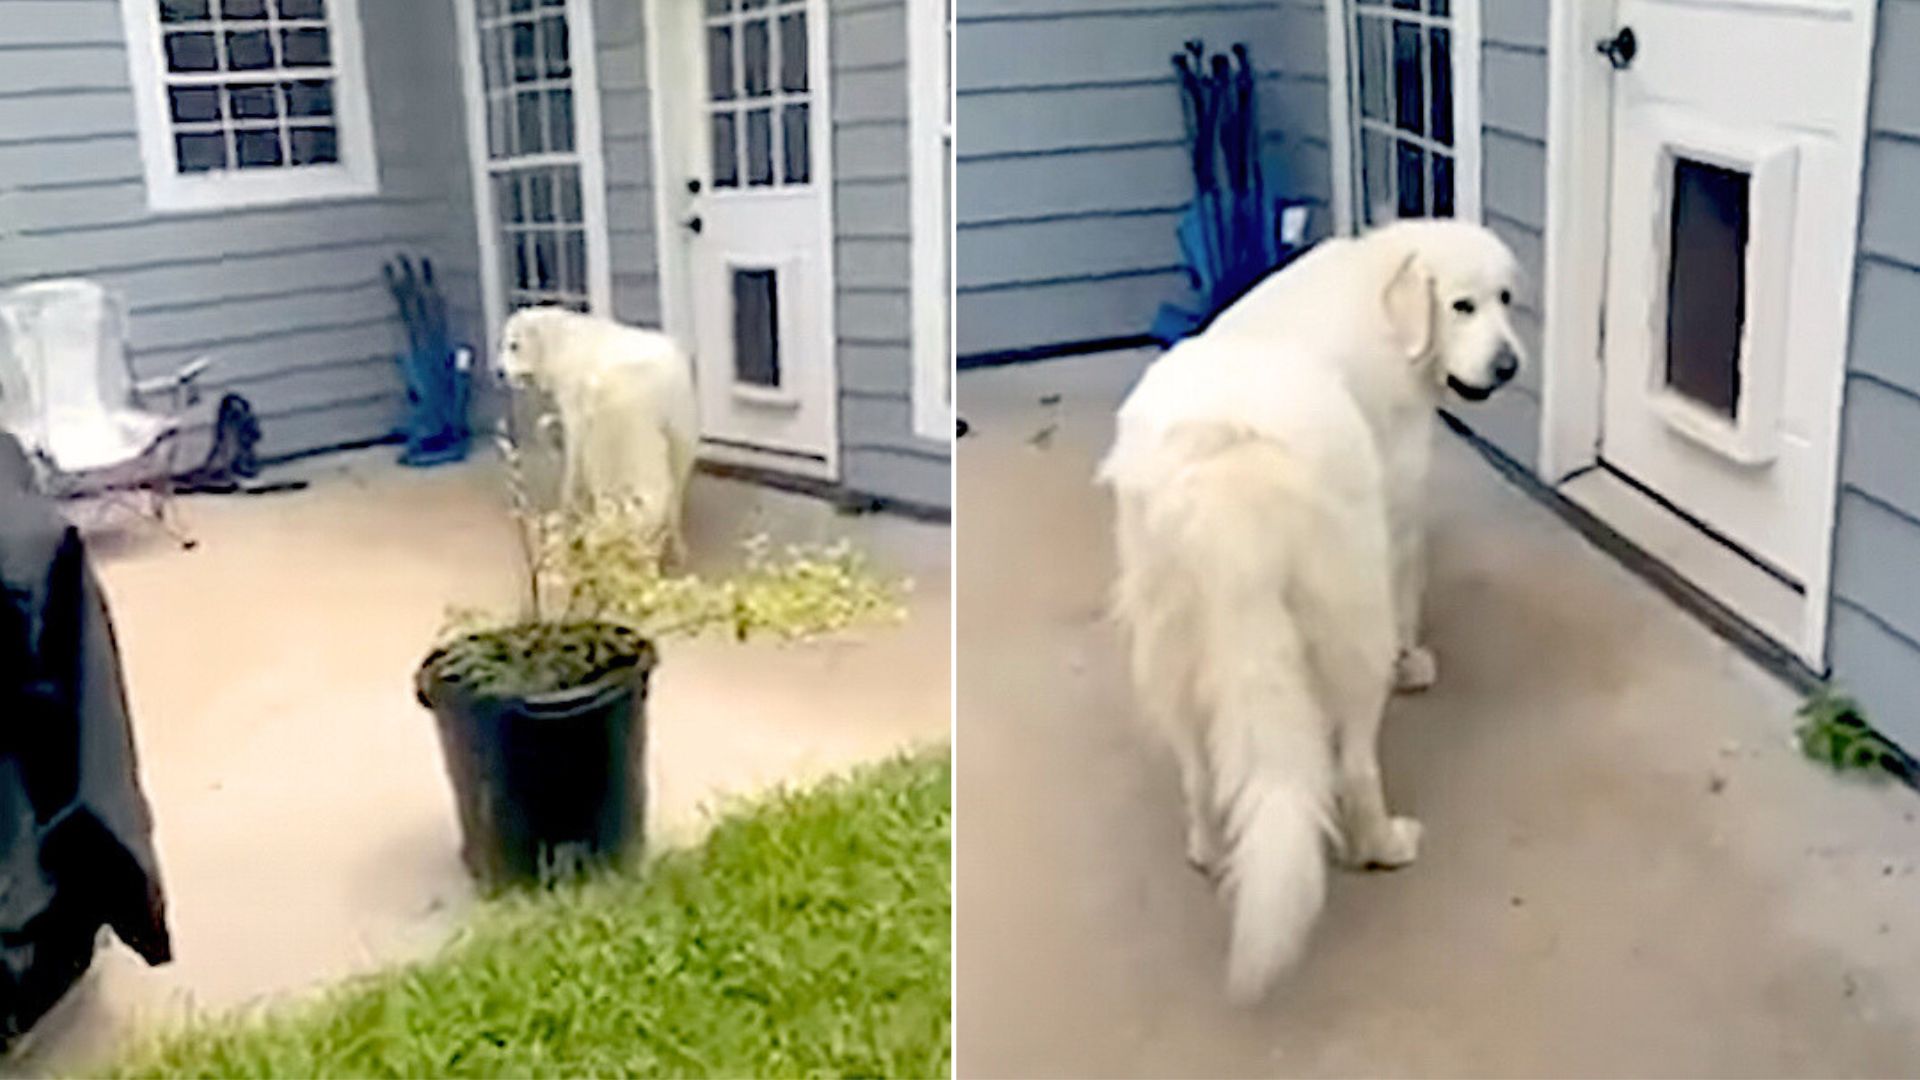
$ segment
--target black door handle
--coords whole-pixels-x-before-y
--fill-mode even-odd
[[[696,234],[700,234],[703,229],[703,222],[700,216],[694,215],[683,223],[687,229]]]
[[[1616,72],[1629,68],[1637,52],[1637,39],[1631,27],[1623,27],[1613,38],[1603,39],[1596,43],[1596,51],[1605,57]]]

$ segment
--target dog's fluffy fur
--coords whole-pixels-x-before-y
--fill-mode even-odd
[[[511,381],[530,381],[550,394],[558,411],[565,445],[561,499],[571,506],[596,498],[635,499],[645,517],[642,527],[661,544],[668,558],[684,558],[684,501],[698,446],[698,418],[690,360],[668,335],[556,308],[523,308],[509,319],[502,335],[499,367]]]
[[[1119,570],[1115,609],[1130,639],[1132,675],[1143,711],[1170,743],[1179,763],[1188,811],[1188,857],[1219,876],[1233,903],[1228,989],[1237,1000],[1255,1000],[1300,953],[1324,899],[1326,844],[1352,866],[1399,866],[1415,858],[1421,826],[1386,811],[1377,759],[1377,732],[1391,688],[1424,653],[1416,642],[1420,510],[1435,405],[1446,390],[1481,398],[1515,373],[1519,350],[1505,312],[1515,267],[1511,254],[1485,230],[1451,223],[1408,223],[1324,245],[1252,291],[1200,335],[1173,348],[1151,367],[1120,410],[1116,440],[1099,473],[1116,495]]]

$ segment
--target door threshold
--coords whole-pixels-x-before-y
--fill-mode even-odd
[[[769,473],[780,473],[833,484],[838,480],[835,464],[824,455],[773,449],[736,441],[702,436],[697,454],[702,460]]]
[[[1797,652],[1792,645],[1803,637],[1800,622],[1807,606],[1803,594],[1746,557],[1695,528],[1644,491],[1606,469],[1592,469],[1563,482],[1556,490],[1572,503],[1596,517],[1652,559],[1657,560],[1785,650]]]

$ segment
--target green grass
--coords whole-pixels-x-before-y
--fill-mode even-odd
[[[949,949],[949,758],[943,753],[902,758],[808,790],[778,794],[724,818],[702,845],[656,858],[642,875],[610,875],[548,893],[515,895],[483,905],[466,931],[433,960],[356,980],[310,1003],[208,1021],[168,1035],[119,1061],[111,1075],[132,1077],[513,1076],[946,1076],[950,1070]]]

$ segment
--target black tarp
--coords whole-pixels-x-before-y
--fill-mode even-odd
[[[148,806],[139,786],[135,752],[112,626],[101,589],[87,561],[83,540],[50,502],[33,492],[30,463],[12,438],[0,433],[0,1048],[33,1024],[87,970],[101,926],[108,926],[149,964],[166,963],[171,955]]]

